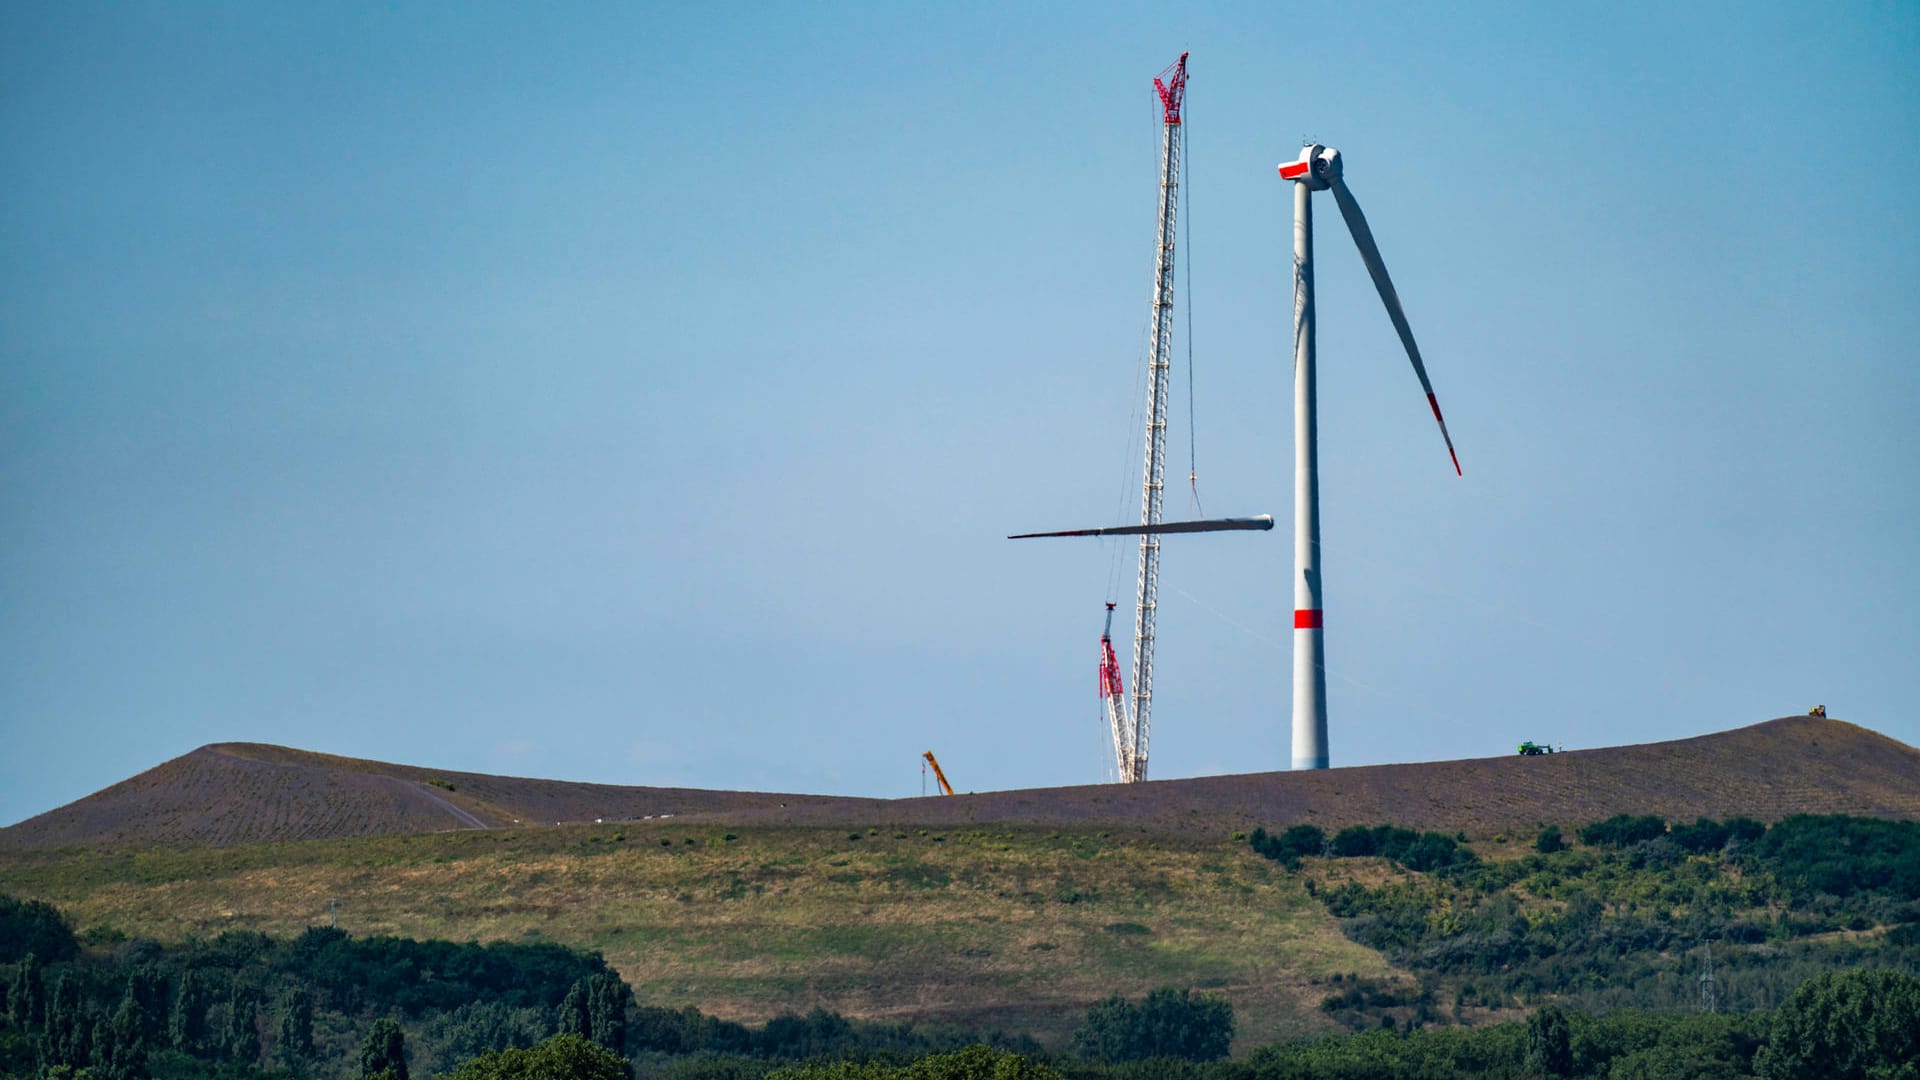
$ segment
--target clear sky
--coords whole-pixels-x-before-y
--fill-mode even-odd
[[[1423,348],[1466,472],[1458,479],[1331,202],[1318,215],[1323,513],[1332,757],[1340,765],[1507,754],[1523,738],[1583,747],[1696,735],[1827,704],[1832,714],[1920,744],[1920,4],[1903,3],[1240,5],[5,4],[0,26],[0,823],[34,815],[211,741],[244,740],[461,769],[632,783],[914,796],[929,747],[961,790],[1099,782],[1110,768],[1094,673],[1103,602],[1132,606],[1133,547],[1121,541],[1006,542],[1007,532],[1137,520],[1140,391],[1158,173],[1153,74],[1191,49],[1189,181],[1169,470],[1184,486],[1192,444],[1206,514],[1274,513],[1276,530],[1166,541],[1150,771],[1159,778],[1283,768],[1289,762],[1290,190],[1273,172],[1308,136],[1341,148]]]

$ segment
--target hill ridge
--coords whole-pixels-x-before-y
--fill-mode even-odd
[[[1328,827],[1383,822],[1484,836],[1552,823],[1573,824],[1631,811],[1679,819],[1744,815],[1770,821],[1802,811],[1920,819],[1920,750],[1843,720],[1797,716],[1681,739],[1523,758],[1515,756],[1161,780],[1134,785],[1083,785],[900,799],[617,785],[442,770],[249,742],[210,743],[76,801],[0,830],[0,849],[166,845],[205,846],[668,817],[718,824],[954,826],[998,824],[1131,827],[1166,835],[1306,821]]]

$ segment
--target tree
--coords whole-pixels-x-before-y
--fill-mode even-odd
[[[1188,991],[1167,987],[1154,990],[1137,1006],[1116,995],[1094,1005],[1072,1039],[1076,1052],[1091,1059],[1114,1062],[1162,1058],[1182,1058],[1194,1061],[1211,1061],[1227,1056],[1233,1029],[1232,1006],[1226,999],[1205,995],[1195,997]]]
[[[221,1042],[226,1056],[239,1063],[250,1065],[257,1063],[261,1053],[258,1025],[258,1004],[253,995],[236,985],[231,996],[228,1020]]]
[[[45,1023],[46,1009],[44,981],[37,955],[30,952],[18,965],[8,998],[8,1015],[13,1024],[23,1029],[40,1026]]]
[[[44,1066],[64,1065],[83,1066],[90,1062],[90,1043],[89,1018],[83,1006],[78,983],[71,973],[63,973],[48,995],[45,1020],[40,1040],[40,1057]]]
[[[369,1030],[360,1053],[361,1080],[410,1080],[405,1058],[404,1036],[399,1024],[391,1019],[382,1019],[375,1022]]]
[[[208,1035],[207,1016],[209,1001],[206,990],[196,971],[189,969],[182,974],[175,994],[169,1024],[169,1037],[174,1048],[189,1054],[198,1053],[205,1047]]]
[[[55,963],[75,957],[79,951],[78,942],[69,923],[58,909],[44,902],[35,900],[22,901],[10,896],[0,895],[0,962],[14,962],[34,953],[45,963]]]
[[[592,1029],[586,980],[579,980],[570,987],[558,1009],[555,1026],[558,1034],[570,1034],[588,1038]]]
[[[297,987],[288,994],[282,1005],[277,1052],[283,1064],[295,1069],[314,1055],[312,994],[304,987]]]
[[[624,1058],[626,1019],[626,999],[629,993],[627,985],[616,975],[608,973],[594,976],[588,983],[588,1016],[591,1041]]]
[[[1774,1016],[1768,1042],[1755,1058],[1756,1073],[1771,1080],[1818,1076],[1825,1080],[1920,1080],[1920,978],[1889,969],[1830,972],[1804,982]]]
[[[1567,846],[1564,841],[1562,831],[1558,825],[1547,825],[1538,835],[1535,843],[1536,851],[1542,854],[1550,854],[1564,850]]]
[[[1558,1006],[1548,1005],[1535,1011],[1528,1019],[1526,1038],[1526,1068],[1528,1072],[1542,1076],[1561,1076],[1570,1072],[1572,1066],[1571,1025],[1565,1013]]]
[[[147,1064],[148,1046],[145,1036],[144,1008],[137,990],[131,980],[127,990],[111,1019],[97,1034],[95,1055],[100,1073],[108,1080],[146,1080],[149,1074]]]
[[[575,1034],[562,1034],[551,1037],[529,1049],[512,1048],[489,1052],[465,1063],[452,1073],[448,1080],[626,1080],[626,1063],[620,1056]]]
[[[128,993],[135,998],[135,1013],[141,1026],[140,1034],[143,1044],[149,1048],[162,1045],[167,1034],[168,1020],[167,979],[160,969],[151,963],[142,963],[135,967],[129,977]]]

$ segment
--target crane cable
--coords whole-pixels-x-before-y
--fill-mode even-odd
[[[1195,419],[1191,270],[1193,261],[1191,243],[1191,193],[1186,134],[1187,127],[1184,116],[1179,136],[1182,144],[1181,163],[1181,182],[1186,210],[1180,221],[1181,237],[1186,256],[1184,263],[1186,279],[1185,298],[1187,362],[1189,381],[1189,403],[1190,471],[1189,475],[1191,507],[1195,516],[1204,516],[1197,488],[1197,425]]]

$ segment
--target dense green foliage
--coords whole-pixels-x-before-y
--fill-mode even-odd
[[[574,983],[608,973],[604,961],[549,942],[468,944],[387,937],[353,938],[336,929],[314,927],[281,949],[264,936],[253,935],[261,956],[273,969],[301,977],[329,1007],[348,1012],[363,1008],[390,1009],[412,1016],[428,1010],[443,1011],[480,998],[515,1007],[552,1007]]]
[[[1293,869],[1302,858],[1327,854],[1339,858],[1379,856],[1415,871],[1431,871],[1474,863],[1477,857],[1456,838],[1433,832],[1422,832],[1390,825],[1349,827],[1341,830],[1329,841],[1317,826],[1295,824],[1276,837],[1257,827],[1248,838],[1250,846],[1258,853]]]
[[[1526,1035],[1525,1067],[1529,1072],[1547,1076],[1562,1076],[1571,1072],[1573,1060],[1571,1026],[1564,1011],[1557,1006],[1549,1005],[1536,1010],[1527,1020]]]
[[[1582,844],[1620,848],[1652,840],[1665,834],[1667,830],[1667,823],[1658,816],[1621,814],[1605,820],[1587,825],[1578,830],[1578,836]]]
[[[1424,1023],[1462,1019],[1475,1009],[1520,1007],[1551,993],[1588,1009],[1683,1008],[1697,1004],[1710,945],[1727,1007],[1746,1009],[1777,1006],[1797,984],[1823,972],[1872,962],[1920,970],[1920,824],[1840,817],[1791,817],[1769,829],[1745,818],[1668,827],[1660,818],[1621,816],[1578,829],[1586,847],[1541,852],[1494,862],[1458,862],[1369,885],[1350,880],[1308,881],[1350,938],[1375,949],[1418,976],[1417,989],[1347,984],[1328,996],[1329,1011],[1356,1030],[1388,1019]],[[1336,857],[1380,849],[1383,836],[1402,870],[1416,869],[1405,854],[1408,830],[1344,829],[1329,846]]]
[[[838,1062],[829,1064],[814,1064],[778,1069],[768,1074],[768,1080],[1060,1080],[1060,1073],[1047,1065],[1009,1052],[981,1046],[974,1046],[955,1051],[930,1055],[908,1064]]]
[[[361,1080],[409,1080],[409,1072],[404,1050],[404,1034],[398,1023],[391,1019],[384,1018],[374,1022],[363,1042],[359,1057]]]
[[[1829,1080],[1920,1080],[1920,978],[1894,971],[1878,970],[1826,974],[1803,984],[1773,1018],[1769,1042],[1759,1055],[1758,1074],[1771,1080],[1793,1080],[1800,1077],[1820,1077]]]
[[[1249,837],[1249,844],[1255,852],[1291,868],[1297,866],[1301,858],[1321,855],[1326,845],[1326,834],[1316,826],[1302,824],[1290,827],[1277,836],[1268,834],[1264,828],[1256,828]]]
[[[1227,1056],[1234,1026],[1232,1005],[1223,998],[1192,995],[1190,991],[1162,987],[1151,992],[1137,1005],[1116,995],[1094,1005],[1072,1039],[1076,1051],[1089,1059],[1112,1062],[1167,1058],[1206,1062]]]
[[[1753,846],[1756,857],[1771,864],[1780,880],[1800,899],[1825,893],[1846,898],[1865,892],[1882,892],[1907,900],[1920,900],[1920,823],[1851,817],[1799,815],[1785,819],[1766,831]]]
[[[78,952],[79,946],[71,927],[63,915],[51,905],[35,900],[23,901],[0,894],[0,962],[16,962],[32,954],[44,963],[70,959]]]
[[[1411,870],[1424,872],[1473,863],[1477,857],[1453,837],[1434,832],[1422,832],[1390,825],[1370,827],[1355,826],[1342,829],[1332,840],[1332,853],[1337,857],[1383,857]]]
[[[1540,831],[1535,842],[1535,850],[1541,854],[1551,854],[1565,849],[1567,845],[1564,840],[1562,831],[1558,825],[1548,825]]]
[[[621,1056],[574,1034],[555,1035],[531,1048],[492,1051],[466,1063],[452,1073],[449,1080],[626,1080],[626,1063]]]

